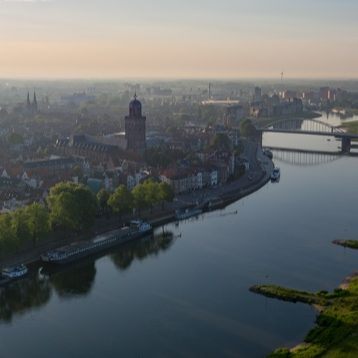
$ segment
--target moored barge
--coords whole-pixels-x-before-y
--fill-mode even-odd
[[[132,220],[129,225],[120,229],[114,230],[104,234],[98,235],[91,239],[86,241],[80,241],[49,251],[41,256],[42,261],[48,263],[61,264],[65,264],[93,254],[126,242],[152,233],[153,229],[151,225],[140,220]]]

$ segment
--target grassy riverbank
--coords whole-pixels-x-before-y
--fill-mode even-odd
[[[347,132],[353,134],[358,134],[358,121],[354,121],[350,122],[347,122],[342,124],[341,127],[345,129],[346,129]]]
[[[353,249],[358,249],[358,240],[334,240],[333,243],[334,244],[345,247]]]
[[[257,285],[251,287],[249,291],[260,294],[265,296],[295,303],[300,302],[315,305],[324,306],[329,303],[329,296],[325,293],[318,293],[318,294],[306,292],[278,286],[274,285]]]
[[[315,357],[344,357],[348,358],[358,357],[358,276],[356,273],[346,281],[342,288],[336,289],[332,294],[324,291],[316,293],[311,293],[289,289],[277,286],[255,286],[250,290],[264,295],[293,302],[301,302],[321,306],[321,311],[316,321],[316,326],[306,335],[304,343],[292,349],[284,348],[277,349],[273,353],[269,355],[269,358],[294,357],[300,358]]]

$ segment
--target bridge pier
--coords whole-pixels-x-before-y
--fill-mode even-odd
[[[341,151],[344,153],[350,153],[351,145],[351,138],[347,137],[342,137],[341,144]]]

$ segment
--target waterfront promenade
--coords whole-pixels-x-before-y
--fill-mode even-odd
[[[246,146],[243,156],[247,159],[250,164],[249,170],[242,176],[236,180],[214,188],[200,190],[178,196],[177,203],[178,208],[193,205],[199,205],[206,201],[222,199],[226,203],[235,201],[259,189],[269,181],[274,166],[273,161],[263,154],[261,146],[257,146],[255,142],[249,142]]]
[[[202,206],[205,202],[214,201],[220,203],[220,207],[226,206],[256,191],[266,184],[269,180],[274,166],[272,161],[263,154],[261,146],[254,142],[248,142],[243,155],[250,164],[250,168],[238,179],[216,187],[215,188],[205,189],[177,196],[172,203],[166,203],[164,210],[159,206],[153,209],[144,211],[139,216],[150,223],[155,227],[174,221],[176,210],[183,209],[192,206]],[[94,228],[89,232],[80,236],[75,233],[61,234],[50,240],[45,240],[39,243],[36,248],[30,248],[10,257],[4,259],[0,262],[2,266],[16,265],[21,263],[30,264],[39,261],[41,254],[49,250],[57,248],[69,244],[75,240],[87,239],[97,234],[107,232],[123,226],[125,222],[133,217],[127,216],[120,219],[113,217],[109,219],[102,218],[97,220]]]

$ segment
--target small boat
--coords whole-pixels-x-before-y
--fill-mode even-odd
[[[272,172],[271,175],[271,180],[273,181],[277,181],[280,177],[280,168],[276,167],[275,167]]]
[[[20,264],[20,265],[5,268],[1,270],[0,284],[2,283],[6,283],[24,276],[28,273],[28,268],[24,264]]]

